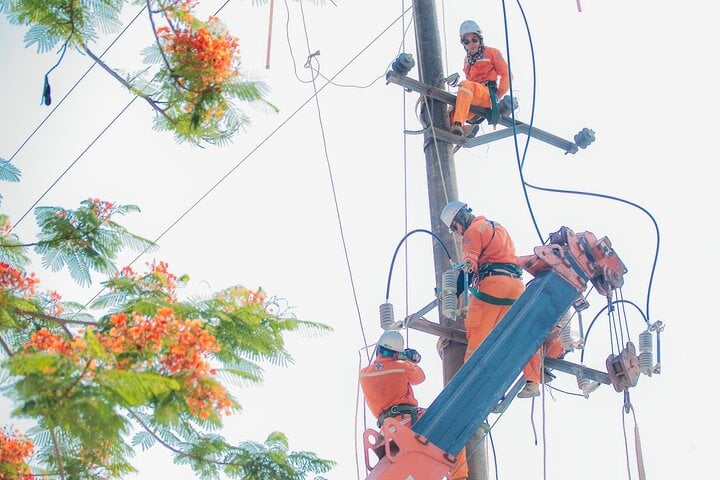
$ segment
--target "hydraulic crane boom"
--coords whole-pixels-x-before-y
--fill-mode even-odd
[[[556,243],[536,248],[534,255],[519,258],[520,265],[536,277],[483,343],[459,370],[415,424],[410,428],[389,417],[382,425],[382,436],[371,429],[365,432],[366,463],[369,448],[380,457],[367,479],[400,480],[439,480],[449,472],[458,454],[503,396],[530,358],[538,349],[566,310],[578,301],[590,280],[601,294],[610,295],[612,290],[621,286],[627,269],[614,252],[608,239],[597,240],[592,233],[586,232],[576,235],[565,226],[550,237]]]

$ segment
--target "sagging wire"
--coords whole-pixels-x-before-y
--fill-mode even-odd
[[[651,291],[659,254],[660,236],[659,227],[652,214],[647,210],[634,202],[610,195],[590,192],[542,187],[526,183],[528,187],[537,190],[556,193],[562,193],[586,196],[609,199],[635,207],[645,213],[651,221],[655,229],[656,235],[656,244],[651,271],[648,283],[648,287],[646,297],[646,308],[643,316],[647,319],[651,318],[650,313],[650,305]]]
[[[370,87],[377,83],[380,80],[385,78],[387,70],[392,66],[392,61],[387,63],[387,66],[383,73],[374,79],[369,83],[365,85],[343,84],[335,82],[329,82],[334,86],[342,88],[350,88],[365,89]],[[413,23],[412,18],[408,25],[402,27],[403,34],[401,44],[398,49],[396,56],[404,51],[404,43],[406,35]],[[405,8],[402,16],[404,24],[405,15],[413,7]],[[319,72],[318,75],[325,80],[329,79]]]
[[[314,98],[315,94],[308,98],[291,113],[275,128],[219,179],[202,195],[162,232],[154,238],[153,243],[157,243],[162,238],[179,223],[206,198],[228,178],[257,151],[288,123]],[[346,64],[335,73],[331,79],[336,78],[369,48],[374,43],[392,27],[400,18],[398,17],[349,60]],[[75,315],[77,315],[87,308],[106,288],[102,288],[89,300],[83,306]],[[149,250],[145,249],[136,256],[128,265],[132,265],[142,257]],[[318,89],[317,95],[331,83],[327,82]],[[136,100],[136,96],[130,103]]]
[[[81,76],[55,105],[53,108],[40,122],[9,158],[6,163],[0,165],[0,170],[4,169],[7,164],[12,161],[54,113],[63,103],[68,97],[97,64],[93,62]],[[99,59],[103,57],[137,19],[144,11],[146,7],[143,7],[123,29],[99,56]]]
[[[408,219],[409,205],[408,172],[408,140],[406,135],[402,133],[403,165],[403,230],[407,236],[409,225],[409,217]],[[404,261],[405,267],[404,272],[405,276],[404,281],[405,289],[404,293],[405,299],[405,317],[409,316],[409,267],[409,254],[407,242],[404,247]],[[400,46],[400,51],[405,51],[405,43],[407,32],[412,24],[413,16],[406,28],[404,15],[401,27],[402,32]],[[407,91],[403,90],[402,104],[403,132],[407,129]],[[405,12],[405,0],[401,0],[401,11]],[[406,333],[409,341],[409,329]]]
[[[444,243],[441,238],[434,233],[428,230],[424,229],[416,229],[403,236],[403,237],[396,247],[391,262],[388,274],[388,278],[387,282],[385,300],[388,301],[390,296],[390,287],[393,269],[397,254],[400,248],[405,242],[408,237],[416,233],[425,233],[430,235],[436,240],[437,240],[442,247],[451,262],[452,258],[449,251],[447,247]]]
[[[26,217],[50,191],[74,166],[84,155],[115,123],[139,97],[135,96],[95,137],[85,148],[46,189],[21,216],[18,221],[13,224],[11,231],[26,218]]]
[[[318,91],[316,80],[317,76],[313,72],[312,81],[315,102],[322,141],[325,160],[328,172],[338,225],[347,269],[360,329],[363,339],[364,345],[368,344],[361,313],[353,273],[350,262],[349,255],[337,194],[332,167],[330,161],[327,142],[319,100]],[[305,34],[306,45],[308,52],[308,60],[306,63],[306,68],[312,68],[312,60],[317,61],[317,54],[311,54],[309,38],[305,16],[302,1],[300,3],[300,9],[303,27]],[[368,362],[370,357],[368,352]],[[319,64],[317,70],[319,73]]]
[[[540,242],[543,242],[543,236],[539,228],[529,197],[525,184],[522,166],[524,159],[524,153],[521,161],[521,157],[518,144],[518,135],[515,120],[515,109],[511,107],[511,112],[513,124],[513,139],[518,167],[518,172],[520,177],[526,204],[535,230]],[[509,82],[510,91],[512,96],[513,88],[513,79],[511,65],[511,58],[507,10],[505,0],[502,0],[502,6],[507,57]],[[525,152],[527,151],[530,135],[526,142]],[[534,97],[535,87],[533,87],[533,113],[534,111]],[[533,55],[533,72],[535,63]],[[522,15],[525,19],[524,13],[521,8]],[[528,28],[528,35],[530,38],[529,26]],[[529,127],[532,128],[532,120]],[[535,81],[535,76],[533,73],[533,78]]]
[[[635,308],[641,316],[646,325],[650,327],[649,321],[640,307],[630,300],[626,300],[615,300],[609,303],[601,309],[597,313],[593,318],[590,323],[587,329],[584,339],[586,346],[592,329],[596,321],[605,310],[614,310],[614,305],[622,303],[629,305]],[[582,364],[584,360],[584,356],[587,349],[583,347],[580,359],[580,363]]]

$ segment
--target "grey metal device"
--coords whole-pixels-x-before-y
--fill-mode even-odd
[[[501,399],[525,365],[565,312],[574,303],[580,291],[553,271],[549,271],[534,280],[475,352],[459,370],[411,429],[441,449],[456,456]]]

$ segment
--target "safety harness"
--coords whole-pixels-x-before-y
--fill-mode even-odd
[[[489,276],[497,275],[506,276],[517,279],[522,278],[522,268],[514,263],[486,262],[478,265],[478,269],[473,276],[473,280],[468,287],[469,292],[482,301],[494,305],[510,306],[517,300],[517,299],[496,297],[479,291],[476,287],[483,279]],[[496,231],[496,222],[488,220],[493,229],[491,238],[478,255],[478,259],[480,259],[495,237]]]
[[[396,417],[409,414],[411,417],[411,423],[414,424],[417,418],[419,407],[409,404],[398,404],[392,406],[380,413],[377,423],[380,428],[385,419],[389,417]]]

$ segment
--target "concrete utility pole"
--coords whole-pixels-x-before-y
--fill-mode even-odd
[[[447,202],[458,199],[455,167],[451,144],[437,140],[431,135],[427,135],[424,144],[432,232],[440,238],[453,253],[454,239],[440,219],[440,212]],[[427,84],[434,85],[448,74],[443,73],[441,48],[434,0],[413,0],[416,27],[417,59],[420,81]],[[469,480],[488,480],[484,438],[478,441],[476,434],[467,445],[468,461],[470,472]],[[442,345],[443,379],[446,385],[464,362],[465,345],[454,341],[444,341]],[[437,100],[427,99],[429,109],[425,111],[425,117],[434,127],[450,131],[450,125],[445,104]],[[452,266],[443,249],[436,241],[433,248],[436,285],[441,285],[441,274]],[[445,318],[440,311],[440,324],[458,328],[457,321]]]

